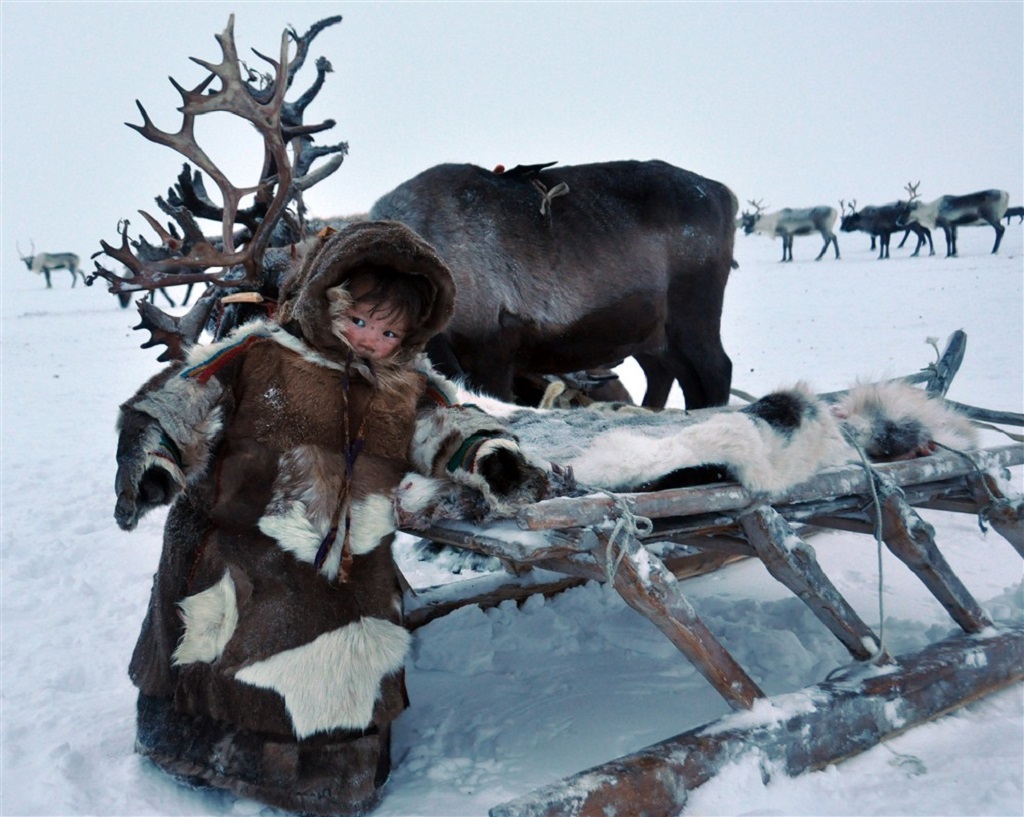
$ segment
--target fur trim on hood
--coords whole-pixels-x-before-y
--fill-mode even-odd
[[[419,276],[426,281],[432,294],[421,315],[404,338],[402,347],[392,360],[399,366],[408,364],[422,351],[428,340],[444,328],[454,312],[455,287],[450,271],[434,249],[405,225],[391,221],[370,221],[356,223],[319,239],[307,255],[299,271],[287,281],[283,289],[278,315],[279,324],[328,358],[344,361],[351,351],[347,343],[332,332],[328,309],[327,290],[345,283],[358,268],[369,266],[385,267],[401,274]]]

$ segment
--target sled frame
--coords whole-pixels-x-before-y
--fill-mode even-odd
[[[737,713],[557,782],[490,810],[491,817],[597,817],[617,808],[649,815],[680,815],[689,792],[711,778],[722,761],[752,753],[794,775],[840,761],[912,727],[1024,679],[1024,625],[996,626],[948,565],[935,542],[934,530],[917,512],[917,507],[975,514],[1024,556],[1024,498],[1004,496],[991,473],[1024,463],[1024,445],[1012,444],[964,452],[942,451],[921,459],[828,469],[770,502],[731,482],[642,493],[609,493],[546,500],[522,509],[516,519],[477,525],[452,521],[408,533],[499,558],[516,578],[476,582],[464,600],[411,599],[410,626],[417,626],[464,603],[490,604],[539,592],[549,595],[591,579],[611,583],[624,600],[661,630]],[[773,577],[797,595],[847,650],[854,662],[841,677],[769,699],[697,615],[678,579],[712,570],[739,558],[759,558]],[[832,528],[876,537],[917,576],[963,632],[908,656],[892,657],[823,571],[808,540],[813,533]],[[963,353],[955,334],[943,359],[956,358],[928,388],[943,395]],[[815,702],[805,714],[778,718],[779,707],[794,695]],[[634,522],[638,516],[653,522],[650,531]],[[672,543],[681,549],[658,557]]]

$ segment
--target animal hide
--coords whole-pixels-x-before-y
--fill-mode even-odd
[[[475,396],[470,399],[504,421],[530,459],[548,466],[550,495],[582,495],[599,490],[632,491],[713,481],[735,481],[751,492],[772,498],[799,484],[825,468],[861,461],[858,449],[875,462],[927,455],[940,445],[958,449],[973,447],[976,435],[968,420],[919,389],[896,381],[883,384],[857,384],[834,405],[817,398],[805,382],[774,392],[741,409],[654,412],[631,406],[608,404],[565,410],[503,409]],[[401,527],[422,528],[442,519],[487,520],[496,515],[465,490],[420,478],[406,477],[395,498]]]

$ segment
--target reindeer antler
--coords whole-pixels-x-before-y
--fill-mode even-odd
[[[762,200],[755,201],[753,200],[748,200],[748,204],[755,208],[755,212],[754,215],[758,215],[765,211],[765,207]]]
[[[215,36],[221,48],[221,61],[215,64],[194,57],[190,58],[211,73],[190,91],[171,78],[182,99],[182,123],[177,133],[158,129],[141,103],[136,102],[143,120],[141,125],[125,123],[151,141],[173,149],[197,166],[198,171],[185,164],[176,185],[156,201],[160,209],[174,220],[165,228],[149,213],[139,211],[160,238],[159,246],[128,236],[129,221],[119,221],[120,247],[103,242],[93,258],[104,254],[120,262],[129,274],[118,275],[97,263],[95,272],[86,280],[91,284],[98,276],[110,282],[109,291],[115,294],[197,282],[254,290],[276,287],[276,282],[265,281],[264,255],[273,242],[293,243],[304,238],[302,192],[332,174],[341,164],[348,149],[347,143],[312,148],[312,135],[335,126],[332,119],[317,125],[303,125],[302,116],[332,68],[326,59],[317,60],[317,80],[295,103],[285,103],[285,94],[305,60],[312,39],[325,28],[341,21],[340,15],[320,20],[301,37],[289,26],[282,34],[278,60],[252,51],[271,66],[272,73],[262,75],[245,65],[236,54],[233,13],[223,33]],[[234,185],[199,145],[195,135],[195,118],[213,112],[229,113],[249,121],[263,138],[264,160],[257,183],[249,186]],[[166,343],[171,354],[182,345],[169,334],[195,330],[193,342],[204,324],[169,317],[150,304],[139,327],[153,331],[153,339],[143,346]],[[206,238],[195,219],[220,221],[221,233],[217,239]],[[217,207],[206,192],[202,171],[217,184],[223,204]],[[298,217],[282,235],[276,231],[293,201],[298,206]],[[330,159],[313,172],[314,160],[330,155]],[[247,196],[253,196],[253,206],[243,209],[240,205]],[[214,79],[221,81],[219,89],[207,91]],[[289,62],[290,45],[295,44],[295,55]],[[223,270],[219,273],[205,272],[213,266]],[[207,318],[211,308],[204,302]]]
[[[908,204],[921,197],[917,190],[921,183],[920,180],[915,184],[908,182],[904,189],[908,192],[909,197]]]

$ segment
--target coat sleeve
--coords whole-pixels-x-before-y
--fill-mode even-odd
[[[118,431],[115,520],[125,530],[132,530],[144,514],[155,507],[170,503],[191,482],[202,476],[206,471],[222,430],[226,399],[230,397],[230,389],[225,386],[236,366],[236,360],[221,356],[217,366],[209,365],[211,349],[195,349],[187,362],[173,364],[154,376],[120,407],[117,426]]]
[[[519,508],[543,498],[548,493],[547,469],[530,461],[520,448],[517,438],[505,428],[501,422],[475,405],[458,403],[456,385],[432,371],[426,374],[426,385],[419,406],[411,456],[414,465],[419,473],[435,479],[447,480],[479,491],[491,509],[501,515],[511,515]]]

